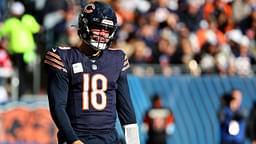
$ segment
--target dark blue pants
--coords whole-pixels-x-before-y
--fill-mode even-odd
[[[79,136],[80,140],[86,144],[121,144],[121,142],[119,140],[118,134],[116,130],[115,129],[110,131],[104,132],[95,132],[91,133],[89,132],[82,135],[84,136]],[[59,144],[65,144],[65,142],[63,142],[63,137],[59,136],[58,138]]]

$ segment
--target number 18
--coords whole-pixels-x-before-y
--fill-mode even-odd
[[[100,74],[96,74],[91,77],[91,81],[90,79],[90,75],[86,73],[86,74],[83,75],[83,84],[82,101],[82,109],[85,110],[89,110],[89,103],[91,103],[91,106],[97,110],[102,110],[106,107],[107,103],[107,96],[105,91],[107,90],[107,79],[104,75]],[[102,84],[101,88],[98,88],[98,81],[101,81],[101,85]],[[99,96],[101,100],[101,102],[97,101],[97,97]],[[92,91],[90,92],[89,93],[90,86]]]

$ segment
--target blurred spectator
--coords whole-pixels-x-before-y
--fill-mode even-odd
[[[203,19],[203,15],[201,7],[201,4],[194,0],[188,0],[187,4],[186,5],[184,9],[183,7],[181,11],[179,11],[179,13],[180,21],[184,23],[188,27],[189,31],[194,32],[198,30],[199,28],[200,21]]]
[[[157,32],[157,26],[153,24],[154,22],[153,23],[143,24],[139,30],[138,33],[139,31],[138,36],[138,38],[144,41],[144,42],[147,46],[148,47],[152,50],[150,51],[155,51],[156,49],[159,38],[159,36]]]
[[[147,47],[145,43],[141,40],[136,39],[132,39],[130,42],[130,47],[127,47],[131,50],[125,52],[129,54],[129,51],[132,52],[130,56],[130,63],[133,64],[141,64],[150,63],[151,60],[152,62],[152,58],[151,56],[152,52],[150,48]],[[147,72],[147,75],[151,75],[155,72],[151,69],[153,68],[146,69],[140,65],[139,66],[135,66],[132,70],[132,71],[135,75],[142,76],[146,74]]]
[[[72,5],[72,3],[68,3],[68,1],[64,0],[46,0],[45,6],[44,7],[42,11],[43,11],[43,28],[44,26],[46,33],[47,43],[46,50],[55,46],[59,40],[59,36],[60,38],[66,31],[68,21],[71,21],[73,15],[72,12],[74,13]]]
[[[6,41],[7,40],[3,39],[1,40],[0,41],[0,104],[3,103],[7,102],[9,98],[8,99],[8,95],[6,87],[7,83],[7,79],[11,77],[12,75],[13,70],[12,67],[11,61],[9,56],[5,48],[6,46],[5,47],[6,43]]]
[[[78,23],[77,20],[76,10],[75,6],[71,5],[70,5],[67,10],[63,13],[64,18],[53,27],[53,36],[55,40],[54,43],[57,43],[54,45],[64,45],[64,46],[68,45],[74,47],[72,46],[77,46],[80,42],[79,36],[77,34],[77,29],[71,25],[75,25]]]
[[[246,34],[250,39],[251,37],[249,36],[251,36],[256,32],[252,30],[256,27],[255,21],[256,17],[256,1],[255,3],[250,5],[250,12],[244,19],[243,18],[239,24],[238,22],[239,28],[239,30],[240,28],[242,32]]]
[[[242,36],[242,38],[240,40],[239,47],[239,51],[238,55],[235,56],[234,61],[234,65],[236,74],[240,75],[241,76],[249,76],[253,74],[251,66],[253,64],[255,64],[255,59],[249,52],[249,40],[246,36]]]
[[[202,70],[202,73],[208,73],[206,74],[213,73],[225,73],[225,70],[219,65],[219,61],[221,60],[218,60],[221,50],[219,46],[216,34],[213,31],[209,30],[206,33],[207,41],[206,39],[206,43],[205,41],[203,45],[202,44],[201,52],[195,57],[199,64]]]
[[[172,49],[173,53],[171,58],[170,61],[171,64],[188,64],[190,60],[191,60],[194,58],[194,54],[195,54],[197,50],[195,50],[193,43],[192,45],[192,40],[194,36],[195,35],[191,34],[188,28],[185,24],[181,23],[180,23],[176,26],[178,27],[176,32],[177,36],[177,43],[173,42],[173,40],[169,40],[170,44],[170,48]],[[195,41],[194,43],[196,43]]]
[[[171,110],[163,106],[162,105],[160,97],[158,95],[154,95],[152,99],[152,106],[146,113],[144,117],[143,129],[147,132],[148,135],[147,144],[167,144],[167,141],[168,135],[172,135],[175,129],[174,118],[173,114]]]
[[[8,42],[8,46],[7,49],[10,55],[16,71],[18,72],[19,82],[19,99],[28,89],[29,91],[32,86],[30,80],[31,80],[31,76],[29,74],[29,66],[33,65],[34,62],[36,58],[35,49],[36,51],[36,42],[35,42],[33,34],[39,32],[40,28],[40,26],[32,15],[26,14],[24,14],[25,8],[23,4],[19,2],[12,2],[10,8],[11,16],[7,19],[5,20],[3,25],[0,28],[0,37],[4,37],[3,36],[7,37]]]
[[[150,12],[152,12],[153,16],[158,23],[163,23],[163,22],[167,21],[168,18],[171,13],[176,11],[178,10],[178,6],[177,1],[173,0],[153,0],[155,1],[151,1],[151,7],[149,11]]]
[[[13,69],[12,68],[12,63],[8,53],[5,48],[6,48],[7,42],[7,40],[6,39],[2,39],[1,41],[0,39],[0,85],[4,83],[2,79],[2,78],[4,79],[12,76]]]
[[[250,42],[250,51],[253,55],[255,58],[256,54],[256,1],[253,6],[252,4],[251,6],[251,10],[250,14],[239,23],[239,27],[243,33],[244,34],[249,38]]]
[[[240,29],[234,29],[226,33],[226,36],[228,44],[229,45],[231,50],[234,55],[239,55],[240,40],[242,39],[243,35]]]
[[[130,22],[134,23],[135,17],[137,12],[139,13],[143,13],[148,11],[150,7],[150,3],[145,0],[128,0],[130,1],[124,0],[112,0],[112,3],[113,7],[117,14],[119,24],[121,25],[126,23],[127,21],[128,23]]]
[[[133,40],[131,43],[131,45],[133,49],[133,53],[130,58],[130,62],[134,64],[141,64],[150,62],[151,58],[150,59],[151,54],[151,50],[147,47],[143,41],[139,40]]]
[[[232,5],[233,11],[233,18],[236,23],[238,23],[250,14],[251,10],[251,8],[252,0],[235,0]]]
[[[224,96],[223,100],[226,102],[221,102],[227,105],[222,106],[218,114],[220,122],[221,140],[221,144],[243,144],[245,140],[245,115],[243,109],[241,108],[242,96],[243,98],[241,91],[237,89],[233,89],[230,95],[224,95]]]
[[[212,1],[207,1],[204,7],[204,18],[207,19],[213,16],[214,17],[216,18],[218,26],[218,29],[223,32],[226,32],[233,28],[233,21],[232,17],[233,13],[232,12],[232,8],[227,1],[221,0],[216,0]]]
[[[254,101],[253,106],[249,114],[249,116],[247,126],[247,130],[248,138],[251,140],[252,144],[256,144],[256,101]]]
[[[218,25],[216,19],[217,18],[212,17],[208,19],[201,22],[200,24],[200,28],[196,33],[196,34],[200,48],[203,44],[208,41],[214,41],[218,43],[221,46],[225,44],[226,44],[226,38],[223,32],[218,29]],[[213,32],[215,36],[212,37],[212,34]]]
[[[166,38],[165,37],[161,37],[159,40],[157,48],[158,48],[158,51],[160,55],[158,59],[158,62],[161,63],[162,57],[166,57],[166,58],[168,61],[168,63],[171,63],[174,53],[176,49],[172,43]]]

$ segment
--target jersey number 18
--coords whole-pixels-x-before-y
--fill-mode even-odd
[[[104,75],[100,74],[96,74],[91,77],[91,79],[90,80],[90,76],[88,73],[84,73],[86,74],[83,74],[83,84],[82,101],[82,109],[85,110],[89,110],[89,105],[91,104],[92,107],[97,110],[102,110],[106,107],[107,103],[107,96],[105,91],[107,90],[107,79]],[[98,86],[98,82],[101,81],[101,85],[100,89]],[[99,101],[98,102],[97,97],[100,97],[101,100]],[[88,90],[91,89],[91,91]]]

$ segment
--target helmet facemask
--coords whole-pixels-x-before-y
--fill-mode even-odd
[[[102,24],[95,24],[89,27],[89,38],[90,36],[89,44],[91,45],[98,50],[104,50],[110,47],[111,43],[114,38],[115,33],[116,31],[116,27],[113,25],[108,24],[104,24],[100,23]]]

